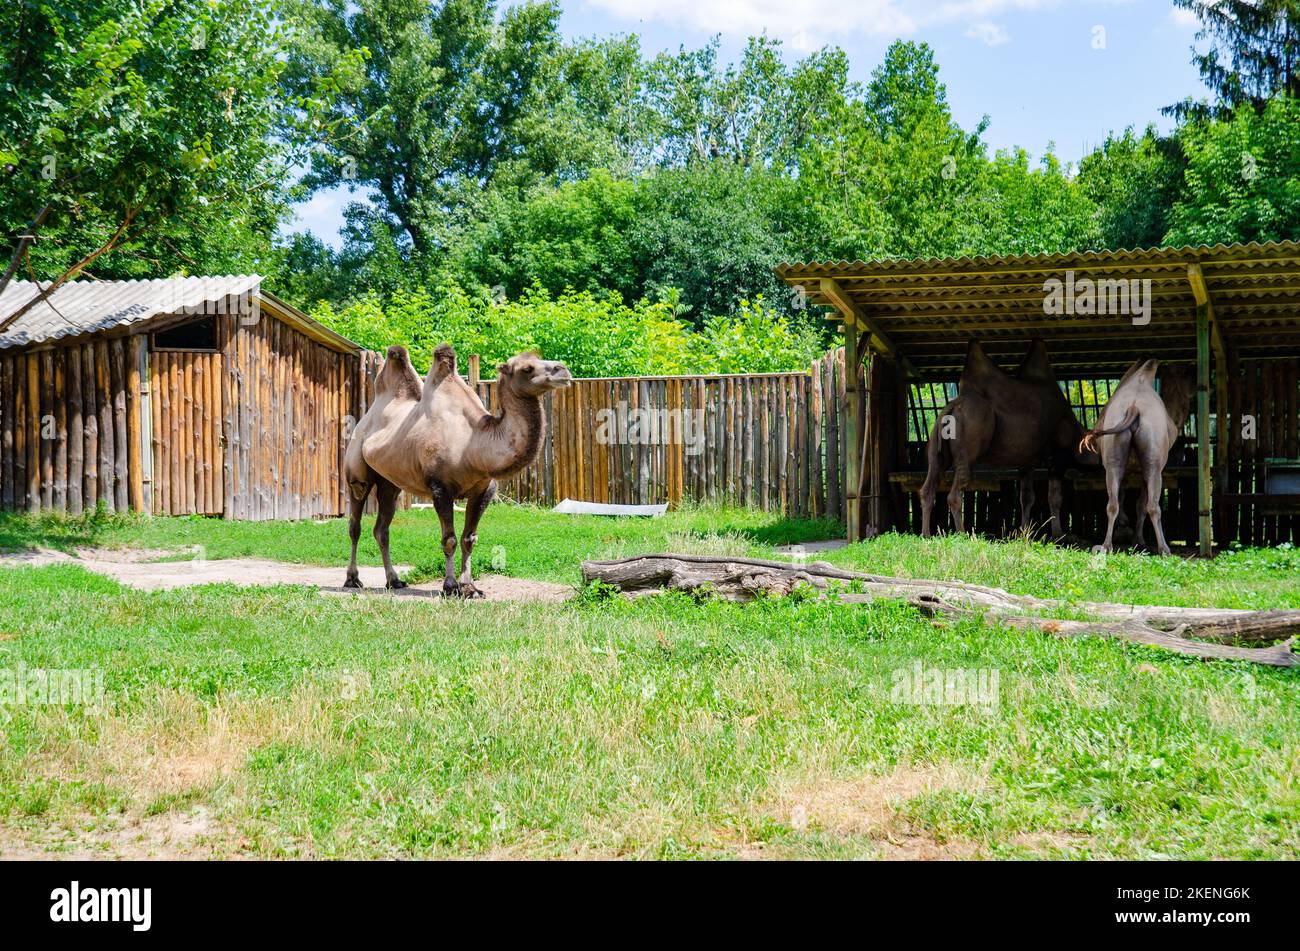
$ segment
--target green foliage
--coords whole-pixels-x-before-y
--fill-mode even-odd
[[[1138,137],[1130,127],[1121,135],[1109,134],[1104,143],[1081,161],[1078,180],[1083,192],[1097,207],[1098,247],[1126,249],[1159,247],[1169,226],[1168,215],[1180,187],[1185,164],[1177,138],[1161,138],[1152,125]]]
[[[526,349],[538,349],[546,358],[563,360],[577,377],[730,372],[759,372],[804,369],[825,346],[819,333],[807,324],[773,312],[760,301],[744,302],[734,317],[711,317],[698,334],[675,316],[679,306],[674,297],[625,305],[614,295],[569,290],[554,296],[541,287],[532,287],[516,300],[469,293],[448,281],[433,291],[421,287],[396,292],[386,305],[373,294],[337,311],[325,303],[313,315],[330,327],[371,349],[380,350],[397,342],[409,348],[414,365],[422,371],[430,365],[433,349],[442,342],[452,343],[462,360],[473,353],[483,357],[483,375],[491,375],[493,366]]]
[[[573,63],[558,34],[559,6],[554,2],[525,3],[498,13],[494,0],[459,0],[435,4],[424,0],[371,0],[357,5],[333,0],[290,0],[287,10],[297,25],[288,58],[287,85],[300,96],[319,95],[339,133],[326,138],[314,153],[306,188],[340,185],[368,188],[383,220],[402,232],[415,254],[427,256],[446,250],[452,228],[473,217],[488,184],[504,189],[528,188],[543,178],[568,175],[614,157],[612,139],[581,105],[566,71]],[[357,49],[369,55],[367,69],[327,88],[324,81]]]
[[[1203,26],[1196,36],[1198,41],[1210,40],[1207,48],[1192,47],[1192,61],[1197,67],[1204,82],[1215,94],[1216,102],[1212,104],[1187,99],[1163,110],[1180,118],[1203,119],[1213,116],[1227,118],[1243,104],[1261,112],[1273,96],[1300,97],[1300,0],[1174,0],[1175,6],[1193,12]]]
[[[1276,98],[1259,114],[1250,105],[1239,107],[1230,120],[1185,125],[1180,136],[1188,162],[1182,196],[1170,213],[1171,228],[1165,242],[1173,245],[1294,239],[1300,236],[1300,135],[1300,100]]]
[[[92,265],[96,276],[157,276],[179,270],[193,273],[252,269],[283,215],[287,167],[282,142],[272,135],[288,105],[279,86],[281,27],[273,12],[252,0],[216,0],[203,4],[147,0],[87,0],[73,7],[17,0],[14,27],[0,32],[0,227],[7,240],[28,230],[45,209],[38,240],[29,253],[32,273],[41,278],[56,277],[69,268]]]

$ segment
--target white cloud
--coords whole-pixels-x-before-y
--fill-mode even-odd
[[[1177,27],[1184,30],[1194,30],[1199,28],[1200,24],[1198,19],[1192,11],[1186,9],[1175,7],[1170,10],[1168,15],[1171,22]]]
[[[846,34],[891,37],[913,34],[923,27],[973,23],[972,31],[980,29],[988,18],[1008,10],[1036,9],[1052,4],[1055,0],[945,0],[933,3],[920,3],[913,0],[585,0],[586,4],[630,21],[651,20],[710,33],[721,31],[753,35],[764,31],[789,43],[801,53],[829,43],[842,42]]]
[[[990,47],[1001,45],[1009,42],[1010,38],[1005,29],[998,25],[986,22],[982,22],[973,25],[964,34],[967,38],[975,39]]]

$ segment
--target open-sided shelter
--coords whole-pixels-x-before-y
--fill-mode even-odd
[[[1186,465],[1174,458],[1166,472],[1166,533],[1195,543],[1203,554],[1233,541],[1258,545],[1300,541],[1300,442],[1297,437],[1300,381],[1300,242],[1029,255],[784,264],[777,271],[813,305],[825,305],[844,324],[849,436],[849,537],[890,530],[915,530],[918,522],[913,493],[923,476],[923,443],[944,396],[954,392],[969,339],[979,339],[993,359],[1008,369],[1017,365],[1032,338],[1045,339],[1056,371],[1085,426],[1091,425],[1113,382],[1140,356],[1196,365],[1198,389],[1185,439]],[[1015,513],[1013,473],[984,473],[970,497],[979,531],[1004,531]],[[1099,525],[1099,472],[1073,472],[1072,524],[1084,535]]]

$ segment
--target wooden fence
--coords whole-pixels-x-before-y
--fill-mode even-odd
[[[679,505],[687,500],[727,502],[795,515],[842,518],[844,499],[843,350],[837,350],[815,361],[807,372],[577,379],[571,387],[542,397],[548,428],[536,463],[498,486],[502,496],[548,506],[566,498],[595,502]],[[373,399],[373,382],[383,356],[363,353],[357,406],[362,414]],[[478,381],[477,393],[489,409],[496,411],[495,380]]]

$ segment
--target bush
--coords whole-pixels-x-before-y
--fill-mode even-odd
[[[567,291],[556,296],[539,287],[530,288],[514,301],[468,292],[454,282],[446,282],[433,291],[423,287],[396,291],[386,304],[372,294],[338,311],[323,303],[312,316],[365,347],[381,351],[393,343],[406,346],[418,371],[429,367],[433,349],[442,342],[452,343],[463,361],[472,353],[482,357],[484,376],[492,375],[494,366],[523,350],[537,349],[545,358],[563,360],[577,377],[762,372],[805,369],[824,348],[822,335],[811,323],[777,314],[760,299],[743,302],[734,317],[708,317],[698,333],[677,316],[680,310],[676,293],[669,293],[661,300],[625,305],[617,294]]]

